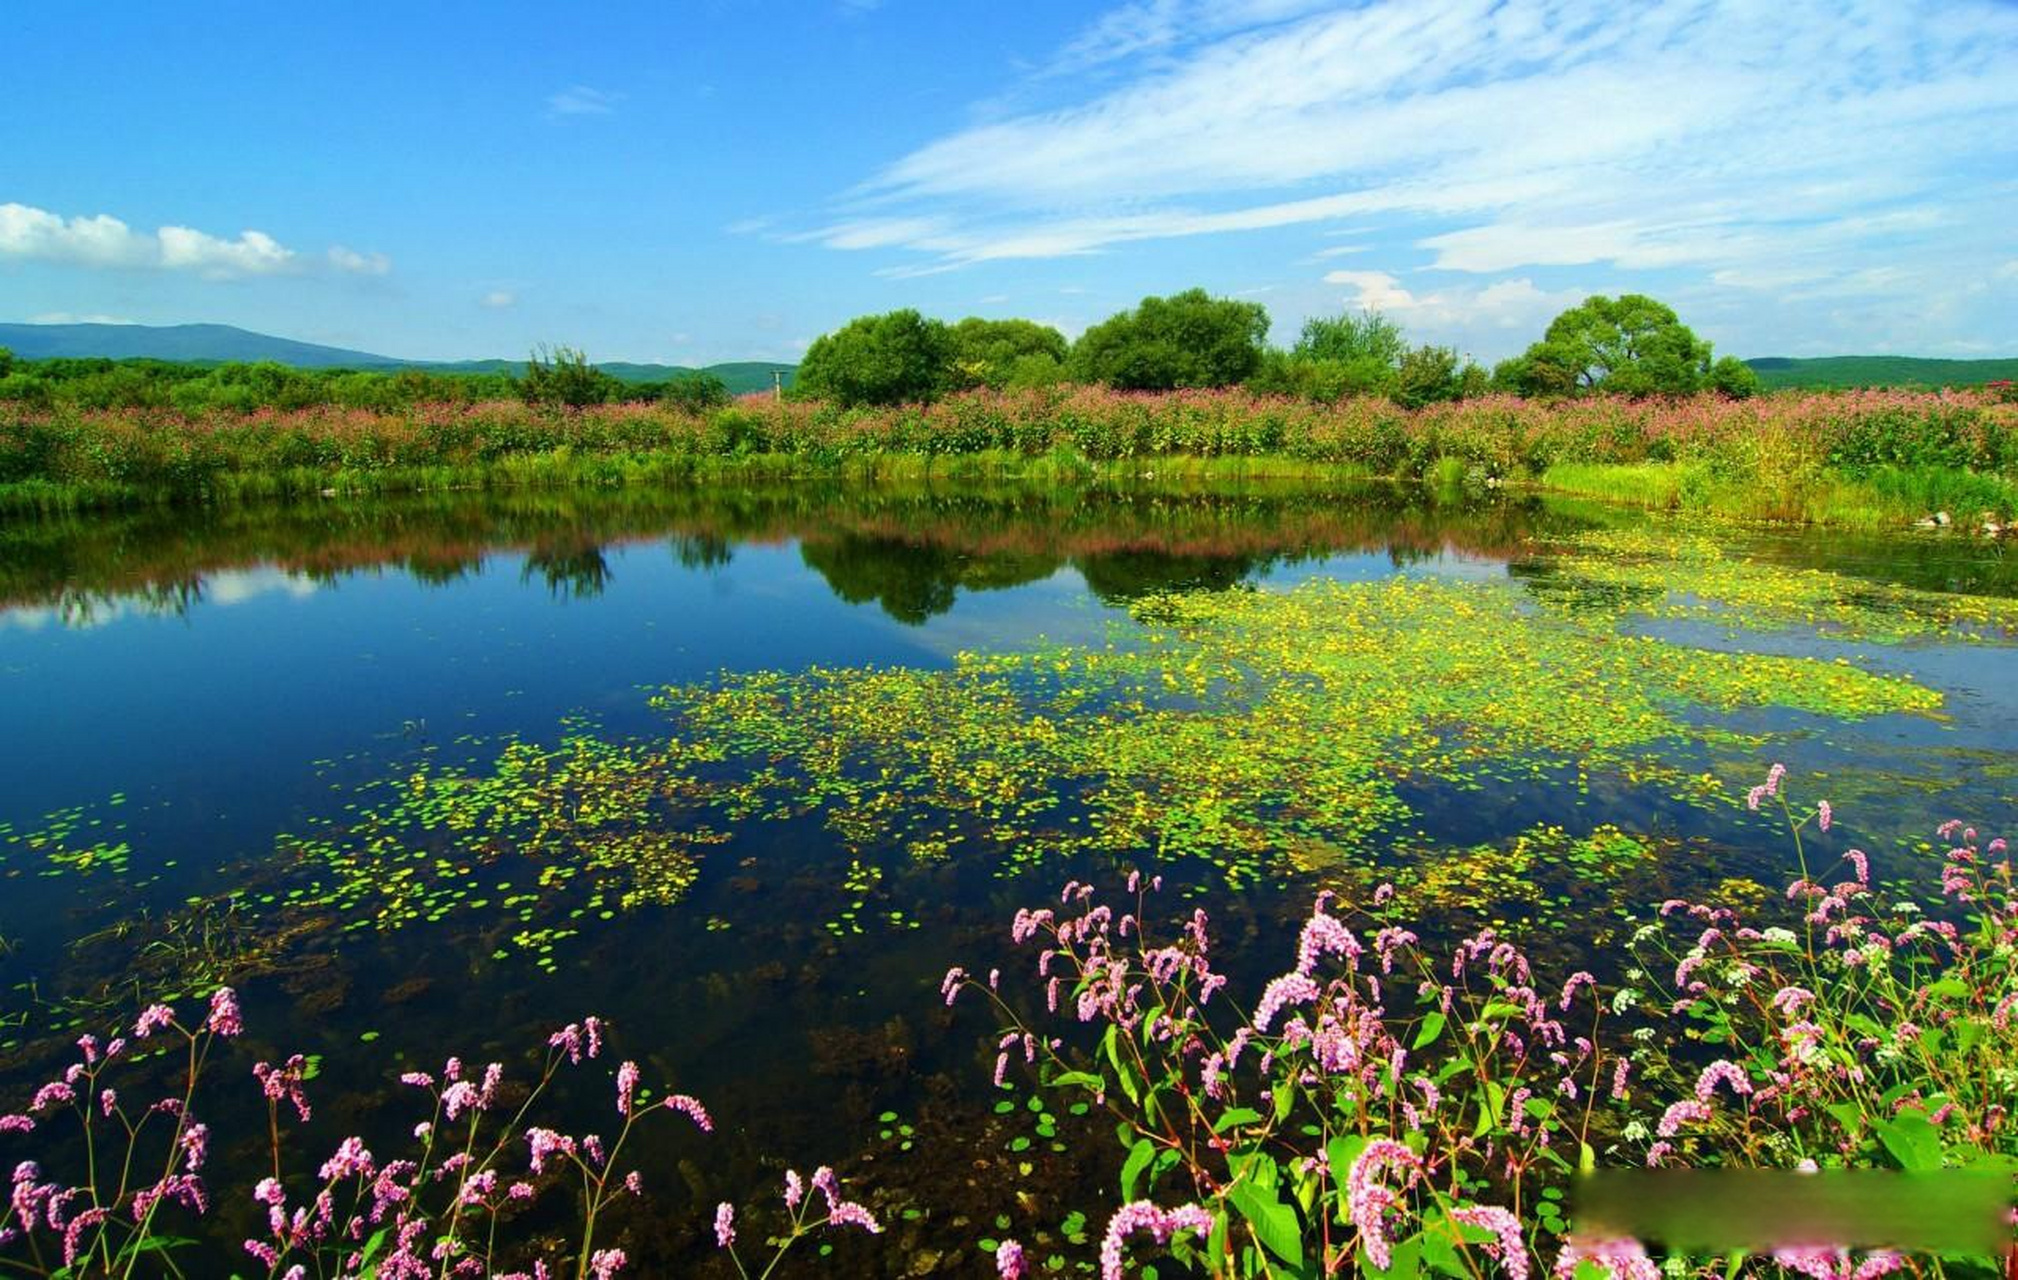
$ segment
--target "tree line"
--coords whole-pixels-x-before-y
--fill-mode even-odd
[[[1166,297],[1149,297],[1067,341],[1057,329],[1031,321],[968,318],[951,325],[908,309],[857,318],[813,342],[799,368],[795,394],[852,406],[912,403],[979,387],[1006,389],[1074,382],[1140,392],[1235,386],[1329,402],[1356,395],[1386,396],[1407,408],[1501,392],[1544,397],[1599,393],[1631,396],[1684,395],[1710,390],[1743,397],[1759,391],[1757,375],[1736,357],[1713,358],[1711,345],[1694,334],[1669,307],[1645,295],[1593,296],[1555,318],[1540,341],[1489,371],[1446,346],[1410,343],[1397,323],[1373,310],[1309,319],[1288,349],[1268,345],[1269,318],[1264,306],[1192,290]]]
[[[578,407],[602,403],[662,402],[695,412],[728,403],[732,397],[726,385],[714,375],[700,370],[657,382],[627,382],[597,367],[579,349],[559,346],[534,350],[521,372],[453,372],[415,368],[364,370],[295,367],[271,361],[204,364],[153,359],[59,358],[24,361],[0,346],[0,400],[42,409],[61,405],[85,409],[170,409],[193,415],[216,410],[300,409],[329,406],[384,411],[424,404],[465,404],[517,399],[537,405]]]
[[[951,324],[905,309],[857,318],[812,343],[797,372],[793,395],[853,407],[927,402],[964,390],[1044,387],[1069,382],[1138,392],[1237,386],[1325,403],[1356,396],[1384,396],[1407,408],[1507,391],[1529,397],[1686,395],[1708,390],[1745,397],[1761,389],[1756,373],[1735,357],[1719,357],[1665,305],[1645,295],[1594,296],[1556,316],[1539,342],[1489,371],[1447,346],[1411,343],[1395,321],[1373,310],[1309,319],[1287,349],[1268,344],[1270,321],[1264,306],[1195,290],[1149,298],[1091,327],[1070,343],[1058,329],[1026,319],[967,318]],[[732,395],[715,375],[698,371],[657,383],[628,382],[597,367],[577,348],[561,346],[534,350],[521,373],[296,368],[273,362],[204,365],[145,359],[17,359],[0,347],[0,403],[101,409],[160,408],[189,413],[331,406],[385,411],[427,403],[471,403],[515,399],[543,407],[655,401],[696,413],[728,403]]]

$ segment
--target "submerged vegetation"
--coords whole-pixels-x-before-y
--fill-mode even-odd
[[[555,972],[596,922],[682,904],[713,857],[732,862],[764,826],[822,830],[840,862],[824,871],[831,906],[809,924],[838,940],[917,927],[898,884],[948,864],[999,876],[1146,851],[1198,884],[1283,885],[1309,874],[1384,877],[1453,907],[1468,904],[1502,923],[1547,921],[1652,889],[1674,836],[1543,826],[1457,853],[1432,843],[1426,816],[1520,788],[1642,792],[1726,822],[1742,816],[1718,781],[1765,747],[1834,724],[1876,716],[1939,717],[1944,698],[1928,685],[1832,659],[1729,651],[1651,633],[1648,625],[1677,619],[1751,628],[1818,628],[1841,639],[1885,643],[1967,628],[1989,639],[2018,634],[2018,611],[2007,601],[1875,586],[1819,570],[1791,575],[1689,538],[1590,532],[1535,551],[1535,565],[1514,582],[1456,582],[1427,575],[1349,584],[1321,578],[1285,589],[1141,593],[1109,640],[960,655],[939,667],[833,667],[730,673],[656,692],[663,733],[617,737],[576,719],[550,744],[510,735],[416,747],[376,779],[338,774],[347,803],[294,825],[272,852],[235,868],[229,893],[197,904],[326,958],[346,937],[442,926],[468,955]],[[134,834],[106,812],[73,809],[4,836],[0,872],[71,876],[82,883],[131,875]],[[204,968],[166,980],[179,991],[271,961],[226,930],[164,953],[199,956]],[[129,970],[187,911],[98,934],[86,972]],[[38,1019],[68,1025],[103,997],[50,982],[37,990]]]

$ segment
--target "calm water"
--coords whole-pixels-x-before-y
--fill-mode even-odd
[[[49,1062],[54,1031],[103,1023],[140,998],[121,922],[156,940],[192,904],[249,884],[253,894],[216,920],[211,962],[238,970],[257,1052],[325,1055],[309,1149],[325,1149],[351,1127],[389,1135],[415,1118],[387,1084],[390,1072],[456,1051],[521,1067],[540,1030],[592,1011],[611,1017],[647,1076],[707,1098],[721,1127],[712,1141],[663,1128],[648,1155],[657,1211],[621,1221],[636,1252],[671,1266],[700,1235],[696,1205],[757,1196],[781,1160],[839,1163],[888,1215],[912,1206],[884,1249],[842,1246],[850,1269],[901,1273],[927,1252],[964,1274],[1020,1160],[1037,1164],[1020,1214],[1042,1219],[1076,1195],[1044,1145],[1006,1158],[1012,1123],[992,1116],[986,1018],[938,1005],[938,975],[1002,958],[1008,915],[1094,865],[897,861],[869,897],[904,920],[853,934],[843,876],[851,854],[812,816],[737,824],[677,903],[572,911],[548,968],[524,962],[497,928],[453,920],[384,933],[285,909],[300,874],[275,841],[344,817],[366,783],[433,761],[483,765],[506,734],[547,745],[584,723],[605,741],[649,741],[668,732],[650,690],[747,673],[872,665],[945,670],[960,652],[1103,643],[1142,595],[1407,577],[1548,584],[1547,547],[1597,525],[1631,525],[1616,512],[1393,492],[1056,493],[798,488],[706,494],[472,497],[203,515],[151,513],[0,527],[0,818],[15,842],[0,852],[0,1101],[11,1101]],[[1880,811],[1851,817],[1887,847],[1955,812],[1996,823],[2011,808],[2018,730],[2018,649],[1924,637],[1889,644],[1669,619],[1628,625],[1694,646],[1847,658],[1869,670],[1909,674],[1946,695],[1945,713],[1826,724],[1771,712],[1740,717],[1798,771],[1826,771]],[[1424,839],[1459,846],[1504,839],[1546,820],[1585,832],[1602,822],[1718,842],[1767,876],[1783,866],[1771,833],[1641,786],[1599,779],[1585,795],[1538,783],[1492,782],[1480,794],[1410,793]],[[1966,538],[1731,537],[1732,554],[1937,592],[2018,595],[2018,571],[2000,549]],[[1260,888],[1208,896],[1251,967],[1275,957],[1308,883],[1287,872]],[[63,848],[100,854],[51,866],[20,837],[56,828]],[[1080,1205],[1100,1204],[1102,1169],[1081,1167]],[[480,878],[516,875],[508,850]]]

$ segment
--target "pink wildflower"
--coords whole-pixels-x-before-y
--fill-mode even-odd
[[[1137,1200],[1118,1209],[1109,1220],[1100,1251],[1102,1280],[1124,1280],[1123,1246],[1128,1236],[1147,1231],[1159,1245],[1168,1244],[1177,1230],[1188,1229],[1201,1236],[1211,1234],[1212,1220],[1210,1213],[1194,1204],[1167,1211],[1146,1200]]]
[[[1003,1280],[1024,1280],[1026,1273],[1026,1259],[1022,1246],[1015,1239],[1008,1239],[1001,1242],[996,1251],[996,1261],[998,1276]]]
[[[857,1226],[871,1234],[881,1234],[882,1225],[866,1207],[856,1202],[842,1201],[832,1206],[828,1216],[829,1226]]]
[[[133,1032],[136,1038],[147,1038],[156,1031],[169,1027],[173,1022],[173,1010],[167,1005],[158,1003],[148,1007],[135,1023]]]
[[[206,1020],[206,1029],[219,1036],[226,1038],[233,1038],[243,1033],[243,1023],[240,1009],[234,990],[229,987],[221,987],[212,995],[209,1013]]]
[[[1350,1167],[1346,1183],[1348,1211],[1369,1260],[1380,1270],[1388,1269],[1391,1261],[1390,1245],[1386,1233],[1385,1212],[1400,1207],[1399,1195],[1379,1180],[1383,1169],[1406,1173],[1402,1186],[1404,1191],[1421,1177],[1421,1159],[1401,1143],[1388,1139],[1375,1139],[1367,1144]]]
[[[712,1133],[712,1120],[705,1108],[695,1097],[683,1094],[668,1096],[663,1105],[669,1109],[686,1114],[703,1133]]]
[[[1752,1086],[1744,1071],[1735,1064],[1724,1059],[1711,1064],[1700,1073],[1694,1089],[1696,1100],[1706,1104],[1710,1102],[1716,1086],[1720,1082],[1728,1086],[1733,1094],[1741,1096],[1752,1093]]]
[[[1710,1109],[1705,1103],[1694,1099],[1685,1099],[1669,1106],[1657,1126],[1658,1137],[1673,1138],[1685,1123],[1707,1121],[1711,1116]]]
[[[617,1099],[617,1108],[620,1115],[628,1116],[632,1113],[634,1093],[639,1080],[640,1072],[635,1061],[626,1061],[620,1065],[616,1077]]]
[[[1526,1280],[1528,1273],[1528,1260],[1519,1222],[1508,1210],[1496,1206],[1476,1205],[1451,1210],[1450,1216],[1456,1221],[1492,1231],[1497,1239],[1482,1246],[1499,1261],[1509,1280]]]
[[[1572,1235],[1567,1241],[1555,1264],[1554,1275],[1560,1280],[1568,1280],[1576,1274],[1580,1262],[1589,1261],[1617,1280],[1662,1280],[1662,1271],[1647,1255],[1644,1248],[1638,1241],[1630,1239],[1594,1239]]]
[[[727,1249],[732,1246],[736,1238],[734,1226],[734,1206],[728,1202],[721,1202],[717,1207],[714,1217],[714,1230],[718,1248]]]

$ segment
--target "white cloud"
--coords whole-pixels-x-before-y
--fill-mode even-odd
[[[497,289],[484,294],[479,301],[481,306],[491,309],[506,309],[515,305],[517,300],[515,292],[503,289]]]
[[[1517,270],[1587,266],[1688,272],[1706,283],[1847,277],[1884,261],[1937,278],[1939,265],[1972,279],[2011,253],[2009,173],[2018,168],[2018,7],[1986,0],[1707,0],[1622,7],[1608,0],[1457,0],[1435,7],[1393,0],[1348,5],[1302,0],[1134,0],[1096,20],[1036,75],[1084,71],[1078,101],[983,121],[941,137],[886,165],[806,237],[836,248],[912,255],[883,273],[903,276],[980,263],[1091,254],[1143,241],[1351,222],[1358,237],[1418,242],[1438,269],[1493,276]],[[1858,277],[1863,288],[1898,290],[1906,278]]]
[[[1457,332],[1485,339],[1488,350],[1505,346],[1505,340],[1491,341],[1491,330],[1533,330],[1547,319],[1586,297],[1585,291],[1576,288],[1550,292],[1537,287],[1529,277],[1516,277],[1481,286],[1464,284],[1418,293],[1403,287],[1395,276],[1385,272],[1339,270],[1325,274],[1324,283],[1347,286],[1353,291],[1343,300],[1352,308],[1378,310],[1414,329],[1442,334]]]
[[[104,314],[90,313],[81,314],[64,311],[53,311],[36,314],[29,317],[29,323],[42,324],[96,324],[131,325],[137,322],[129,318]]]
[[[265,233],[251,230],[242,232],[236,240],[227,240],[190,228],[165,225],[157,231],[161,266],[168,269],[188,269],[215,276],[270,274],[287,270],[293,266],[296,255]]]
[[[613,113],[623,94],[609,92],[582,85],[575,85],[547,97],[548,114],[555,116],[606,115]]]
[[[361,253],[339,245],[330,247],[327,256],[332,266],[340,272],[372,276],[383,276],[391,271],[391,260],[383,253]]]
[[[136,230],[123,221],[108,214],[68,217],[11,201],[0,205],[0,257],[99,268],[153,269],[192,272],[211,279],[280,274],[305,269],[301,256],[261,230],[245,230],[232,240],[180,225],[165,225],[150,233]],[[327,252],[330,269],[378,275],[390,270],[390,260],[379,254],[362,254],[336,245]]]

